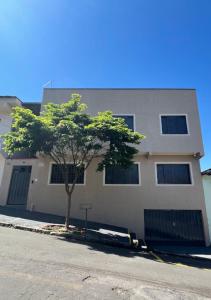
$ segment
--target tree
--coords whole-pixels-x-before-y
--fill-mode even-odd
[[[12,114],[13,122],[11,131],[3,136],[4,140],[4,149],[10,157],[15,153],[23,151],[28,151],[31,156],[42,155],[50,157],[59,168],[63,177],[65,190],[67,195],[67,204],[65,225],[68,229],[70,222],[70,215],[72,196],[75,186],[80,175],[87,169],[94,158],[100,158],[96,171],[101,171],[108,166],[118,165],[127,168],[132,164],[132,160],[134,156],[138,151],[133,145],[138,145],[144,137],[144,136],[129,129],[122,118],[113,117],[111,111],[99,112],[97,116],[91,116],[85,112],[87,108],[85,104],[81,103],[81,96],[78,94],[72,94],[71,98],[67,103],[57,104],[50,103],[44,106],[44,109],[40,116],[34,115],[31,110],[20,107],[15,107]],[[70,160],[73,169],[74,177],[72,182],[69,182],[69,175],[68,173]]]

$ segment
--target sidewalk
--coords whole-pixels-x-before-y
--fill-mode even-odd
[[[50,224],[64,224],[64,217],[36,212],[32,212],[15,208],[8,207],[4,207],[0,206],[0,226],[14,227],[14,228],[42,233],[50,234],[50,232],[43,228]],[[92,222],[88,222],[87,239],[85,240],[89,241],[113,245],[120,247],[130,247],[130,237],[128,233],[126,228],[123,228],[109,225]],[[159,254],[167,254],[185,257],[190,258],[207,259],[211,261],[211,247],[193,247],[181,246],[157,245],[152,247],[154,252]],[[71,223],[75,226],[84,227],[84,220],[73,219]],[[81,238],[74,236],[74,239],[82,240],[84,238]]]
[[[48,224],[54,224],[52,223],[60,224],[64,224],[64,218],[62,217],[48,214],[44,214],[37,212],[32,212],[16,208],[4,207],[0,206],[0,223],[5,223],[6,226],[6,224],[10,224],[14,226],[19,226],[28,227],[35,230],[40,229],[44,226]]]
[[[64,217],[36,212],[32,212],[16,208],[8,207],[4,207],[0,206],[0,226],[15,227],[13,228],[48,234],[52,234],[44,228],[46,225],[53,224],[64,224]],[[130,247],[130,237],[128,233],[126,228],[117,227],[93,222],[88,222],[88,228],[86,236],[86,241],[98,242],[117,246]],[[72,219],[71,225],[83,228],[84,226],[84,220]],[[82,240],[85,238],[73,235],[72,238],[75,239]]]
[[[211,261],[211,247],[202,247],[192,246],[194,247],[188,246],[180,246],[160,245],[155,245],[157,246],[153,246],[153,251],[158,252],[156,253],[175,255],[185,257],[195,258],[202,259],[206,259]]]

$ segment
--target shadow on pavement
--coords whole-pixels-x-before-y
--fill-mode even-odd
[[[186,266],[190,267],[203,269],[207,269],[211,270],[211,260],[206,260],[190,257],[185,257],[173,255],[165,254],[158,254],[159,259],[160,258],[159,262],[163,262],[169,264],[181,266]]]
[[[203,269],[207,269],[211,270],[211,260],[201,260],[197,258],[181,257],[173,255],[165,254],[156,254],[153,252],[144,252],[136,249],[120,247],[108,245],[102,244],[104,243],[89,242],[85,240],[76,240],[57,237],[59,239],[66,242],[73,243],[78,243],[86,245],[90,250],[97,251],[112,255],[116,255],[131,258],[136,257],[140,257],[158,262],[159,263],[164,263],[181,266],[186,266]],[[53,223],[64,224],[64,217],[36,212],[32,212],[24,210],[17,209],[9,207],[4,207],[0,206],[0,215],[8,216],[17,218],[21,218],[29,220],[38,221],[49,223]],[[206,251],[210,251],[210,248],[198,248],[198,254],[207,254]],[[93,223],[93,227],[97,228],[102,225],[102,224]],[[116,230],[121,229],[123,233],[126,230],[123,228],[115,228]],[[192,253],[196,254],[196,248],[192,249]],[[188,249],[188,254],[191,254],[191,249]],[[103,225],[112,228],[108,225]]]
[[[65,218],[62,216],[32,211],[27,210],[23,208],[22,209],[17,207],[7,206],[0,206],[0,215],[5,215],[3,216],[11,217],[20,218],[28,220],[37,221],[48,223],[63,224],[65,223]],[[127,228],[106,224],[95,222],[87,221],[88,228],[97,230],[100,228],[111,230],[123,233],[127,233],[128,232]],[[80,219],[72,218],[71,219],[71,225],[77,226],[80,227],[84,227],[85,223],[85,221]]]
[[[161,251],[168,253],[173,253],[193,255],[210,255],[211,257],[211,247],[207,247],[203,246],[204,247],[198,246],[188,246],[182,245],[184,246],[168,245],[155,245],[151,247],[156,250]]]
[[[28,210],[17,208],[4,206],[0,206],[0,215],[2,215],[10,217],[20,218],[28,220],[44,222],[49,223],[54,223],[63,224],[64,222],[64,217],[59,216],[55,215],[47,214],[36,212],[26,211]]]
[[[59,239],[66,242],[73,243],[79,243],[87,246],[89,250],[91,250],[105,253],[105,254],[122,256],[123,257],[133,258],[138,257],[151,260],[156,262],[159,263],[164,263],[177,266],[186,267],[190,267],[202,269],[207,269],[211,270],[211,261],[207,260],[202,260],[195,258],[190,257],[190,258],[181,257],[172,255],[160,254],[155,254],[154,252],[150,251],[148,252],[142,251],[135,249],[123,248],[97,243],[93,243],[83,240],[85,241],[75,241],[70,239],[62,238],[57,238]]]
[[[138,251],[135,249],[123,247],[119,247],[111,245],[107,245],[102,243],[92,242],[84,240],[74,240],[69,238],[57,237],[57,239],[68,243],[72,243],[84,245],[90,250],[101,252],[106,253],[104,254],[116,255],[130,258],[133,257],[145,257],[149,256],[149,253],[141,251]]]

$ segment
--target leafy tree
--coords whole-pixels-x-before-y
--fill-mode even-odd
[[[144,137],[144,136],[129,129],[122,118],[113,117],[111,111],[99,112],[97,116],[91,116],[85,112],[87,108],[85,104],[81,103],[81,96],[78,94],[73,94],[67,103],[57,104],[50,103],[44,106],[44,109],[40,116],[34,115],[31,110],[20,107],[15,107],[12,116],[13,120],[12,131],[3,136],[4,140],[4,150],[11,156],[15,153],[23,151],[27,151],[33,156],[42,154],[51,158],[60,169],[63,177],[65,190],[67,195],[66,226],[68,229],[70,222],[70,215],[72,196],[75,186],[80,175],[87,169],[94,158],[99,157],[97,171],[101,171],[108,166],[118,165],[127,168],[132,164],[133,157],[138,151],[133,145],[138,145]],[[74,175],[73,183],[69,183],[68,174],[68,161],[73,165]]]

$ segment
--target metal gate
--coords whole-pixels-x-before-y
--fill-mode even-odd
[[[204,245],[204,232],[203,227],[202,216],[201,211],[197,210],[144,210],[145,230],[145,240],[149,243],[160,243],[183,244],[187,244]]]
[[[7,202],[8,205],[26,205],[27,201],[28,191],[31,173],[31,166],[14,166],[11,178],[10,185]]]

